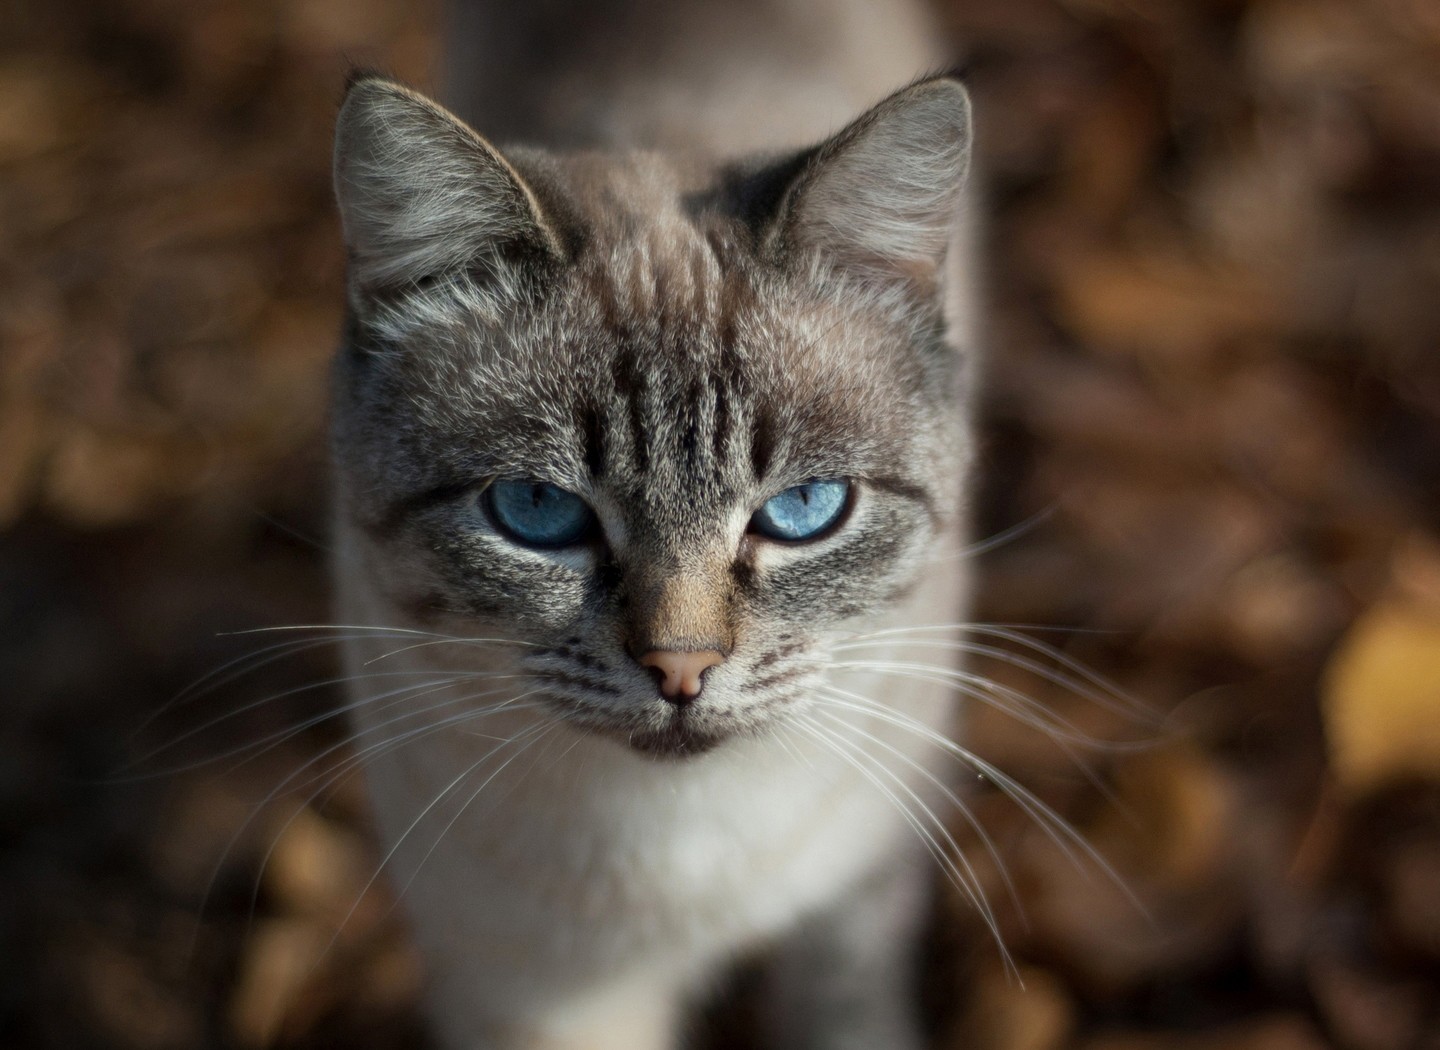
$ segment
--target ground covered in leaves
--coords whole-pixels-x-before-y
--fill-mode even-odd
[[[956,1050],[1433,1050],[1440,1047],[1440,7],[1427,0],[950,0],[944,10],[977,94],[993,320],[983,424],[981,534],[1014,533],[981,555],[980,620],[1028,628],[1059,654],[1038,662],[1014,639],[976,665],[1045,704],[1084,738],[1072,747],[982,707],[974,712],[973,746],[1065,817],[1114,871],[1071,857],[993,781],[966,785],[1008,878],[960,819],[1019,979],[971,908],[953,892],[938,907],[928,977],[939,1046]],[[182,696],[184,686],[267,643],[253,628],[325,621],[323,422],[325,366],[337,333],[341,258],[328,196],[328,133],[346,64],[367,62],[427,84],[435,45],[428,13],[393,0],[57,0],[5,6],[0,49],[0,891],[0,1041],[12,1048],[397,1048],[424,1045],[414,1003],[423,977],[375,869],[355,780],[307,804],[308,790],[256,807],[292,770],[336,741],[333,653],[310,647]],[[1081,665],[1148,706],[1145,718],[1086,685]],[[160,733],[142,723],[177,694]]]

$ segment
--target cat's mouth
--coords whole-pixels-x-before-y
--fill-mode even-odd
[[[608,738],[645,757],[663,760],[683,760],[708,753],[736,738],[754,736],[769,725],[778,705],[774,703],[754,705],[742,712],[719,710],[702,702],[677,708],[668,703],[642,701],[620,710],[608,709],[570,697],[556,698],[561,716],[582,731]]]

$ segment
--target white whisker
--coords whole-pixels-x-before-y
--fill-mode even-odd
[[[326,947],[320,954],[321,959],[331,949],[354,914],[396,854],[425,817],[489,758],[508,745],[523,741],[524,745],[487,776],[461,806],[417,864],[415,869],[394,900],[397,904],[441,841],[472,802],[496,777],[537,740],[549,733],[558,723],[546,722],[525,728],[513,736],[502,740],[443,787],[394,841],[356,896],[355,901],[340,922]],[[515,699],[521,699],[530,694],[526,692]]]
[[[338,686],[359,680],[429,675],[423,682],[409,684],[364,700],[331,708],[302,722],[298,727],[289,727],[263,738],[189,764],[125,778],[117,778],[116,782],[138,781],[185,772],[257,749],[259,754],[277,742],[282,742],[313,726],[339,718],[359,704],[402,694],[411,689],[425,689],[437,685],[476,679],[475,672],[453,672],[443,679],[434,677],[435,672],[428,669],[416,669],[411,671],[375,672],[359,675],[348,675],[302,684],[242,705],[181,733],[129,763],[128,768],[140,766],[227,721],[262,706],[310,691]]]
[[[929,740],[996,785],[1044,830],[1079,874],[1089,879],[1091,871],[1081,860],[1082,855],[1111,881],[1143,915],[1146,909],[1113,866],[1061,815],[1013,778],[991,763],[925,724],[857,694],[836,690],[872,715]]]
[[[1056,502],[1040,510],[1018,523],[993,534],[989,537],[968,544],[957,551],[936,561],[970,560],[1001,547],[1024,536],[1053,517],[1060,505]]]
[[[420,649],[438,645],[513,645],[521,647],[540,647],[535,643],[499,638],[446,637],[419,642],[386,652],[365,661],[364,666]]]
[[[1078,660],[1055,647],[1028,636],[1025,631],[1057,630],[1043,626],[976,623],[926,625],[887,629],[852,636],[830,647],[833,652],[849,651],[897,641],[909,646],[922,646],[978,655],[986,655],[1034,673],[1107,709],[1146,722],[1158,721],[1156,712]],[[974,635],[1006,641],[1053,661],[1075,676],[1072,680],[1026,657],[964,638],[929,639],[912,636],[942,632]]]
[[[966,697],[979,701],[1057,740],[1066,740],[1098,749],[1116,746],[1090,736],[1034,698],[978,675],[938,665],[916,664],[880,661],[838,661],[831,666],[836,670],[867,672],[945,686]]]
[[[243,629],[219,633],[223,636],[241,636],[253,634],[310,631],[344,631],[365,632],[369,635],[407,635],[431,638],[446,638],[457,637],[419,629],[365,624],[287,624]]]
[[[819,725],[807,716],[801,716],[801,721],[818,741],[828,744],[832,753],[846,761],[886,798],[919,837],[929,853],[959,892],[969,900],[992,935],[1007,970],[1019,974],[999,928],[998,919],[984,896],[983,887],[968,860],[945,825],[917,793],[876,756],[854,741],[846,738],[839,732]],[[861,763],[860,758],[868,759],[913,800],[920,812],[939,833],[949,848],[948,852],[934,834],[891,788],[887,787],[872,770]],[[842,722],[853,730],[858,727]]]
[[[364,636],[344,634],[322,639],[307,638],[289,639],[242,654],[225,662],[196,679],[154,710],[136,728],[129,737],[133,741],[149,726],[164,715],[187,705],[267,666],[289,657],[329,645],[338,645]]]
[[[954,790],[931,771],[900,749],[850,722],[846,722],[832,711],[822,709],[818,713],[849,726],[862,734],[876,745],[893,754],[919,773],[950,803],[976,835],[994,862],[998,873],[1018,914],[1024,916],[1023,906],[1008,869],[996,845],[971,808]],[[823,703],[872,716],[874,711],[827,694],[823,699]],[[970,870],[968,860],[965,867]]]
[[[469,709],[439,720],[427,720],[423,725],[365,746],[311,777],[292,785],[296,789],[302,789],[320,778],[321,785],[302,802],[274,835],[258,866],[251,898],[252,916],[258,899],[259,882],[284,832],[303,811],[312,807],[321,796],[368,763],[403,746],[447,729],[505,710],[523,710],[544,704],[520,705],[516,697],[491,706]],[[460,703],[471,702],[504,690],[497,689],[468,694],[402,714],[348,736],[312,756],[284,777],[252,809],[250,814],[234,833],[221,853],[203,895],[200,909],[203,913],[222,870],[246,831],[262,813],[308,770],[336,753],[349,751],[362,738],[383,732],[390,727]]]

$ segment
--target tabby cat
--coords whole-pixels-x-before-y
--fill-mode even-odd
[[[386,860],[428,962],[435,1030],[453,1050],[656,1050],[677,1045],[684,1010],[733,959],[764,958],[763,1022],[773,1046],[822,1050],[913,1050],[922,1044],[912,991],[916,934],[945,832],[928,814],[943,797],[955,701],[947,661],[967,592],[963,542],[972,364],[965,190],[971,135],[967,94],[953,78],[912,79],[934,61],[931,27],[908,5],[840,0],[762,0],[731,4],[613,0],[589,6],[472,4],[452,13],[447,96],[480,130],[417,92],[376,75],[353,80],[337,121],[335,183],[348,253],[348,321],[333,386],[338,622],[357,626],[347,650],[356,738],[365,755]],[[924,663],[934,672],[900,679],[885,668]]]

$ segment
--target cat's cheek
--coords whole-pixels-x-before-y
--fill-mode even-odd
[[[497,536],[483,538],[472,536],[437,550],[452,608],[479,620],[533,632],[558,632],[572,629],[589,605],[593,565],[584,553],[567,551],[542,553],[518,548]]]
[[[387,610],[385,618],[391,622],[428,627],[452,611],[449,595],[452,589],[444,571],[438,571],[428,553],[409,544],[378,541],[372,537],[345,545],[344,563]],[[358,529],[351,536],[363,535]]]
[[[926,546],[934,540],[934,527],[918,505],[897,498],[874,498],[857,507],[854,517],[834,536],[813,544],[759,544],[755,553],[755,592],[751,600],[755,613],[799,629],[832,628],[869,615],[904,598],[918,582]]]

